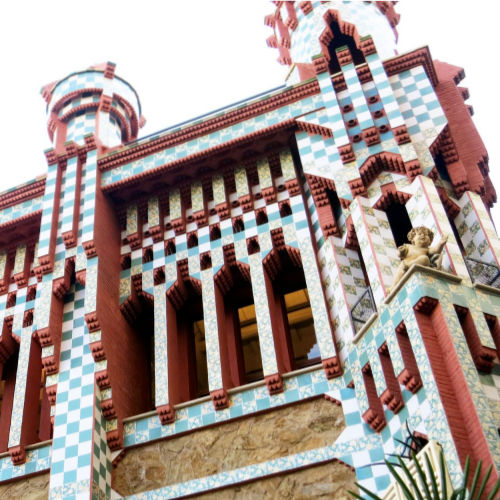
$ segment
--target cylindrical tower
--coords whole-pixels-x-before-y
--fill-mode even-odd
[[[395,56],[397,36],[396,26],[399,21],[399,15],[394,11],[393,2],[344,2],[336,0],[324,2],[315,1],[293,2],[283,1],[275,2],[276,8],[274,13],[266,16],[265,23],[275,31],[267,40],[268,45],[279,50],[278,62],[291,68],[287,76],[287,84],[296,83],[314,76],[313,58],[318,55],[324,55],[328,61],[330,73],[334,74],[340,70],[335,50],[346,45],[350,50],[356,65],[365,62],[360,46],[360,41],[365,37],[370,35],[382,60]]]
[[[48,132],[57,152],[65,142],[72,141],[83,145],[85,135],[94,134],[98,147],[105,148],[113,148],[136,138],[145,121],[141,114],[141,108],[139,99],[133,87],[114,73],[115,64],[107,62],[80,72],[73,73],[62,79],[42,87],[41,93],[47,103]]]

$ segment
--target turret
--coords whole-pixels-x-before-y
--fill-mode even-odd
[[[41,93],[47,103],[48,129],[49,136],[57,152],[65,142],[72,141],[83,145],[85,135],[94,134],[98,146],[105,149],[115,147],[137,138],[139,128],[146,122],[141,115],[141,108],[139,99],[133,87],[124,80],[115,75],[115,64],[109,62],[94,66],[86,70],[73,73],[62,79],[42,87]]]
[[[275,2],[276,8],[274,13],[266,16],[265,23],[275,31],[267,40],[268,46],[279,49],[278,62],[290,68],[287,77],[287,83],[295,83],[315,76],[313,58],[322,54],[328,62],[330,74],[334,74],[340,71],[340,65],[335,50],[346,45],[352,54],[355,65],[365,62],[360,43],[365,36],[370,35],[382,60],[396,55],[396,47],[397,35],[396,26],[399,21],[399,16],[394,10],[393,2],[344,2],[336,0],[324,2],[295,2],[283,1]]]

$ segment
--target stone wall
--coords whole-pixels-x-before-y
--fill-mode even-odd
[[[276,476],[262,480],[201,495],[196,498],[202,500],[231,500],[272,499],[306,500],[312,498],[325,498],[339,500],[352,500],[353,496],[349,495],[348,490],[357,491],[355,472],[348,469],[346,465],[338,462],[333,462],[326,464],[301,470],[284,475]]]
[[[342,409],[336,405],[323,399],[315,399],[259,415],[246,418],[139,447],[127,450],[123,459],[113,471],[112,487],[122,495],[128,495],[198,478],[300,452],[324,446],[333,443],[345,426]],[[269,479],[272,488],[288,488],[288,484],[295,482],[299,474],[307,474],[305,471],[278,478]],[[347,481],[354,481],[354,473],[343,464],[335,464],[341,476],[345,475]],[[322,474],[323,469],[334,466],[330,464],[312,469]],[[244,486],[251,491],[258,484]],[[332,487],[332,479],[328,477],[328,488]],[[265,480],[259,488],[267,488]]]
[[[3,500],[17,500],[22,498],[24,500],[40,500],[48,498],[49,490],[49,473],[45,473],[43,474],[0,485],[0,498]]]

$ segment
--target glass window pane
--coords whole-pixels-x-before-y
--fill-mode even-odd
[[[320,355],[315,335],[313,318],[307,289],[305,288],[300,290],[290,293],[284,295],[286,313],[290,334],[294,356],[294,362],[295,368],[299,368],[314,364],[320,361]]]
[[[209,394],[207,361],[206,352],[204,320],[200,320],[193,323],[194,344],[196,363],[197,392],[197,396],[201,397]]]
[[[263,373],[260,347],[257,328],[255,306],[252,304],[238,309],[238,316],[244,362],[245,376],[246,382],[249,383],[263,378]]]

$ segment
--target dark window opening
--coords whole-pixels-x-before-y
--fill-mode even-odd
[[[333,38],[329,44],[328,49],[331,59],[330,58],[329,69],[331,74],[335,74],[341,70],[336,54],[336,49],[345,46],[349,49],[355,66],[365,62],[364,56],[361,50],[357,48],[353,37],[346,35],[341,32],[338,23],[333,22],[330,26],[333,36]]]
[[[256,221],[257,225],[261,225],[267,223],[268,223],[268,218],[266,212],[262,210],[262,211],[257,212],[256,219]]]
[[[221,237],[221,232],[219,226],[213,226],[210,232],[210,241],[214,241],[220,239]]]
[[[241,218],[237,218],[236,220],[235,218],[233,225],[233,229],[234,233],[238,233],[244,231],[244,229],[245,229],[243,220]]]
[[[314,325],[308,291],[304,288],[284,295],[284,300],[286,315],[292,346],[294,357],[294,365],[296,369],[320,362],[320,354],[315,334]]]
[[[251,284],[238,267],[234,265],[230,271],[234,283],[231,289],[226,291],[224,298],[224,315],[225,319],[224,332],[224,340],[228,348],[229,377],[231,386],[237,386],[263,379],[263,370],[253,293]]]
[[[200,294],[199,285],[189,280],[181,280],[172,296],[173,302],[169,296],[167,301],[168,347],[169,401],[173,404],[177,404],[209,395],[207,359],[205,336],[205,330],[202,299]],[[182,297],[182,304],[176,301]]]
[[[274,315],[275,343],[279,342],[282,359],[284,363],[281,369],[290,370],[298,369],[320,362],[320,355],[316,337],[311,306],[303,269],[290,256],[288,252],[280,252],[281,270],[271,281],[274,295],[273,301],[280,312]],[[275,337],[282,335],[281,340]],[[283,334],[278,333],[283,330]]]
[[[407,236],[407,235],[412,228],[412,225],[405,206],[399,203],[393,202],[386,208],[386,213],[391,230],[397,247],[409,242]]]
[[[451,182],[451,179],[449,175],[448,170],[443,156],[441,152],[437,153],[434,159],[436,167],[441,178],[442,179],[446,181]]]
[[[463,245],[463,243],[457,228],[454,222],[454,220],[450,219],[448,219],[450,224],[457,243],[461,252],[462,256],[466,257],[468,255],[467,254]]]
[[[326,193],[328,198],[332,213],[334,217],[337,226],[340,230],[342,223],[342,219],[343,213],[340,201],[336,192],[330,189],[326,189]]]
[[[203,320],[199,320],[192,323],[193,340],[193,346],[196,369],[196,393],[195,397],[201,397],[209,394],[207,359],[205,337],[205,329]]]
[[[6,452],[8,447],[8,443],[10,427],[15,385],[18,360],[18,352],[14,353],[4,365],[2,371],[0,411],[0,452]]]
[[[187,246],[188,248],[192,248],[198,246],[198,239],[196,234],[195,233],[191,233],[188,237],[187,242]]]
[[[165,253],[167,256],[172,255],[176,253],[176,246],[174,240],[168,240],[165,246]]]
[[[135,344],[137,349],[140,351],[141,366],[136,368],[142,374],[134,383],[139,385],[141,389],[136,392],[141,396],[138,405],[137,413],[142,413],[155,409],[154,397],[155,391],[154,325],[154,315],[153,304],[147,300],[141,298],[140,302],[141,306],[141,310],[134,323],[134,329],[137,336]]]
[[[143,263],[147,263],[153,261],[153,251],[152,247],[148,247],[143,250],[143,257],[142,259]]]

